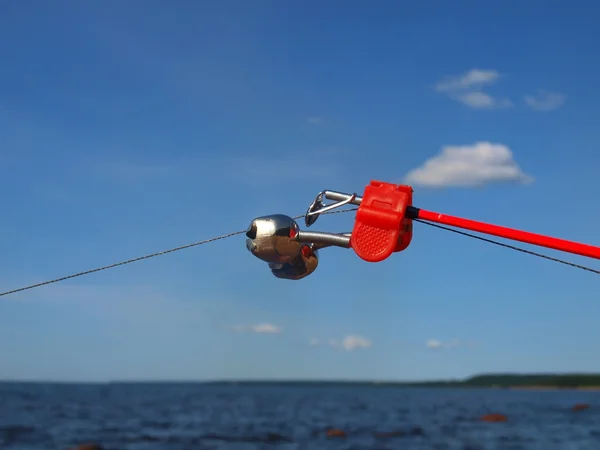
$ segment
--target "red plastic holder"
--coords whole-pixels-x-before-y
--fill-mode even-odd
[[[351,237],[350,245],[360,258],[369,262],[380,262],[389,257],[392,253],[402,251],[408,247],[412,239],[412,219],[405,217],[406,209],[412,205],[413,188],[409,186],[392,184],[379,181],[372,181],[365,189],[363,197],[357,213]]]

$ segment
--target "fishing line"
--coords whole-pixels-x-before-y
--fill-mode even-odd
[[[63,281],[106,270],[143,260],[194,247],[229,238],[246,232],[248,230],[241,230],[231,233],[225,234],[208,239],[180,246],[131,259],[92,269],[76,273],[66,276],[38,283],[26,286],[16,289],[0,293],[0,297],[28,290]],[[329,211],[322,214],[338,214],[357,210],[357,208],[352,208],[333,211]],[[304,218],[306,214],[295,216],[294,219]]]
[[[78,277],[110,269],[116,267],[147,259],[189,248],[201,245],[235,236],[245,232],[245,230],[235,232],[226,234],[208,239],[158,252],[123,261],[97,268],[77,273],[43,282],[0,293],[0,297],[11,294],[39,287]]]
[[[32,289],[102,271],[167,254],[194,247],[229,238],[246,232],[246,229],[226,234],[225,234],[208,239],[176,247],[146,255],[100,267],[76,273],[66,276],[30,285],[0,293],[0,297]],[[545,259],[600,275],[600,270],[595,269],[521,248],[508,244],[479,236],[448,227],[413,218],[414,221],[430,226],[503,247]],[[355,211],[359,208],[349,208],[347,209],[335,210],[323,212],[322,214],[337,214]],[[303,218],[307,214],[304,214],[293,217],[293,219]]]

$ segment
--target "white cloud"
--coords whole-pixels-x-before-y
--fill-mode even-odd
[[[434,349],[439,349],[443,347],[443,343],[440,341],[436,339],[431,339],[426,342],[426,346],[429,348]]]
[[[271,324],[265,323],[257,325],[256,325],[252,327],[252,331],[256,333],[281,333],[282,329],[281,328]]]
[[[283,328],[267,323],[262,323],[255,325],[237,325],[231,328],[235,331],[240,332],[250,332],[262,334],[278,334],[283,332]]]
[[[313,338],[309,340],[309,345],[313,346],[317,346],[321,345],[321,341],[317,338]]]
[[[524,98],[525,103],[531,108],[535,110],[545,112],[555,110],[561,107],[567,99],[566,95],[558,93],[554,93],[541,90],[539,90],[537,96],[530,95],[526,95]]]
[[[433,339],[429,339],[426,343],[426,346],[431,349],[437,350],[447,348],[454,348],[459,346],[463,344],[462,343],[459,339],[455,339],[445,342],[435,339],[431,338]]]
[[[356,335],[347,335],[340,341],[333,339],[329,339],[329,345],[335,348],[342,349],[349,351],[353,351],[359,349],[366,349],[372,347],[372,341],[364,337]]]
[[[452,339],[448,341],[443,341],[433,338],[428,340],[427,340],[425,344],[427,348],[434,350],[449,349],[459,347],[467,347],[472,348],[477,346],[476,342],[462,340],[458,339]]]
[[[342,344],[343,348],[349,351],[361,348],[365,349],[371,347],[372,343],[369,339],[359,336],[347,336],[343,339]]]
[[[514,160],[511,150],[505,145],[487,142],[478,142],[472,145],[456,146],[444,146],[439,154],[429,159],[421,166],[410,171],[405,177],[404,182],[408,184],[430,187],[469,187],[480,186],[496,182],[513,182],[526,184],[533,181],[532,177],[524,173]]]
[[[462,102],[474,108],[484,108],[491,107],[495,104],[495,99],[489,95],[482,92],[468,92],[457,97]]]
[[[324,119],[322,117],[318,116],[311,116],[306,119],[308,123],[315,125],[323,123]]]
[[[498,99],[491,96],[483,92],[479,92],[469,92],[462,94],[456,96],[456,99],[470,107],[478,109],[491,108],[502,108],[509,107],[513,104],[510,100],[506,99]]]
[[[484,92],[483,88],[496,82],[501,76],[499,72],[494,70],[487,70],[473,69],[464,74],[452,77],[448,77],[435,85],[435,90],[448,96],[470,107],[477,109],[503,108],[511,106],[510,100],[504,98],[500,99],[494,97]]]
[[[501,74],[495,70],[487,70],[473,69],[468,72],[460,76],[448,77],[444,80],[437,83],[435,87],[438,92],[452,92],[462,90],[480,88],[485,85],[491,84],[497,81]]]

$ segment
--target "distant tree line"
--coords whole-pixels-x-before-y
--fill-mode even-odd
[[[318,387],[355,386],[389,387],[393,386],[402,387],[496,387],[500,388],[519,387],[542,387],[565,388],[592,387],[600,387],[600,374],[581,374],[573,373],[571,374],[484,374],[475,376],[462,380],[447,380],[416,382],[382,381],[378,382],[370,381],[311,381],[299,380],[295,381],[289,380],[285,381],[265,380],[247,381],[243,380],[235,381],[220,381],[209,384],[241,385],[296,386]]]
[[[462,383],[466,386],[473,386],[490,387],[494,386],[503,387],[524,387],[531,386],[568,388],[581,387],[600,387],[600,374],[580,374],[574,373],[572,374],[488,374],[480,375],[469,378]]]

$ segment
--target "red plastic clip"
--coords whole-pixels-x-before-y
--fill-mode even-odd
[[[412,205],[412,187],[404,185],[398,185],[377,181],[372,181],[365,189],[364,195],[357,213],[351,237],[350,245],[361,259],[370,262],[379,262],[385,260],[394,252],[401,251],[408,247],[412,239],[412,220],[404,216],[407,208]]]

